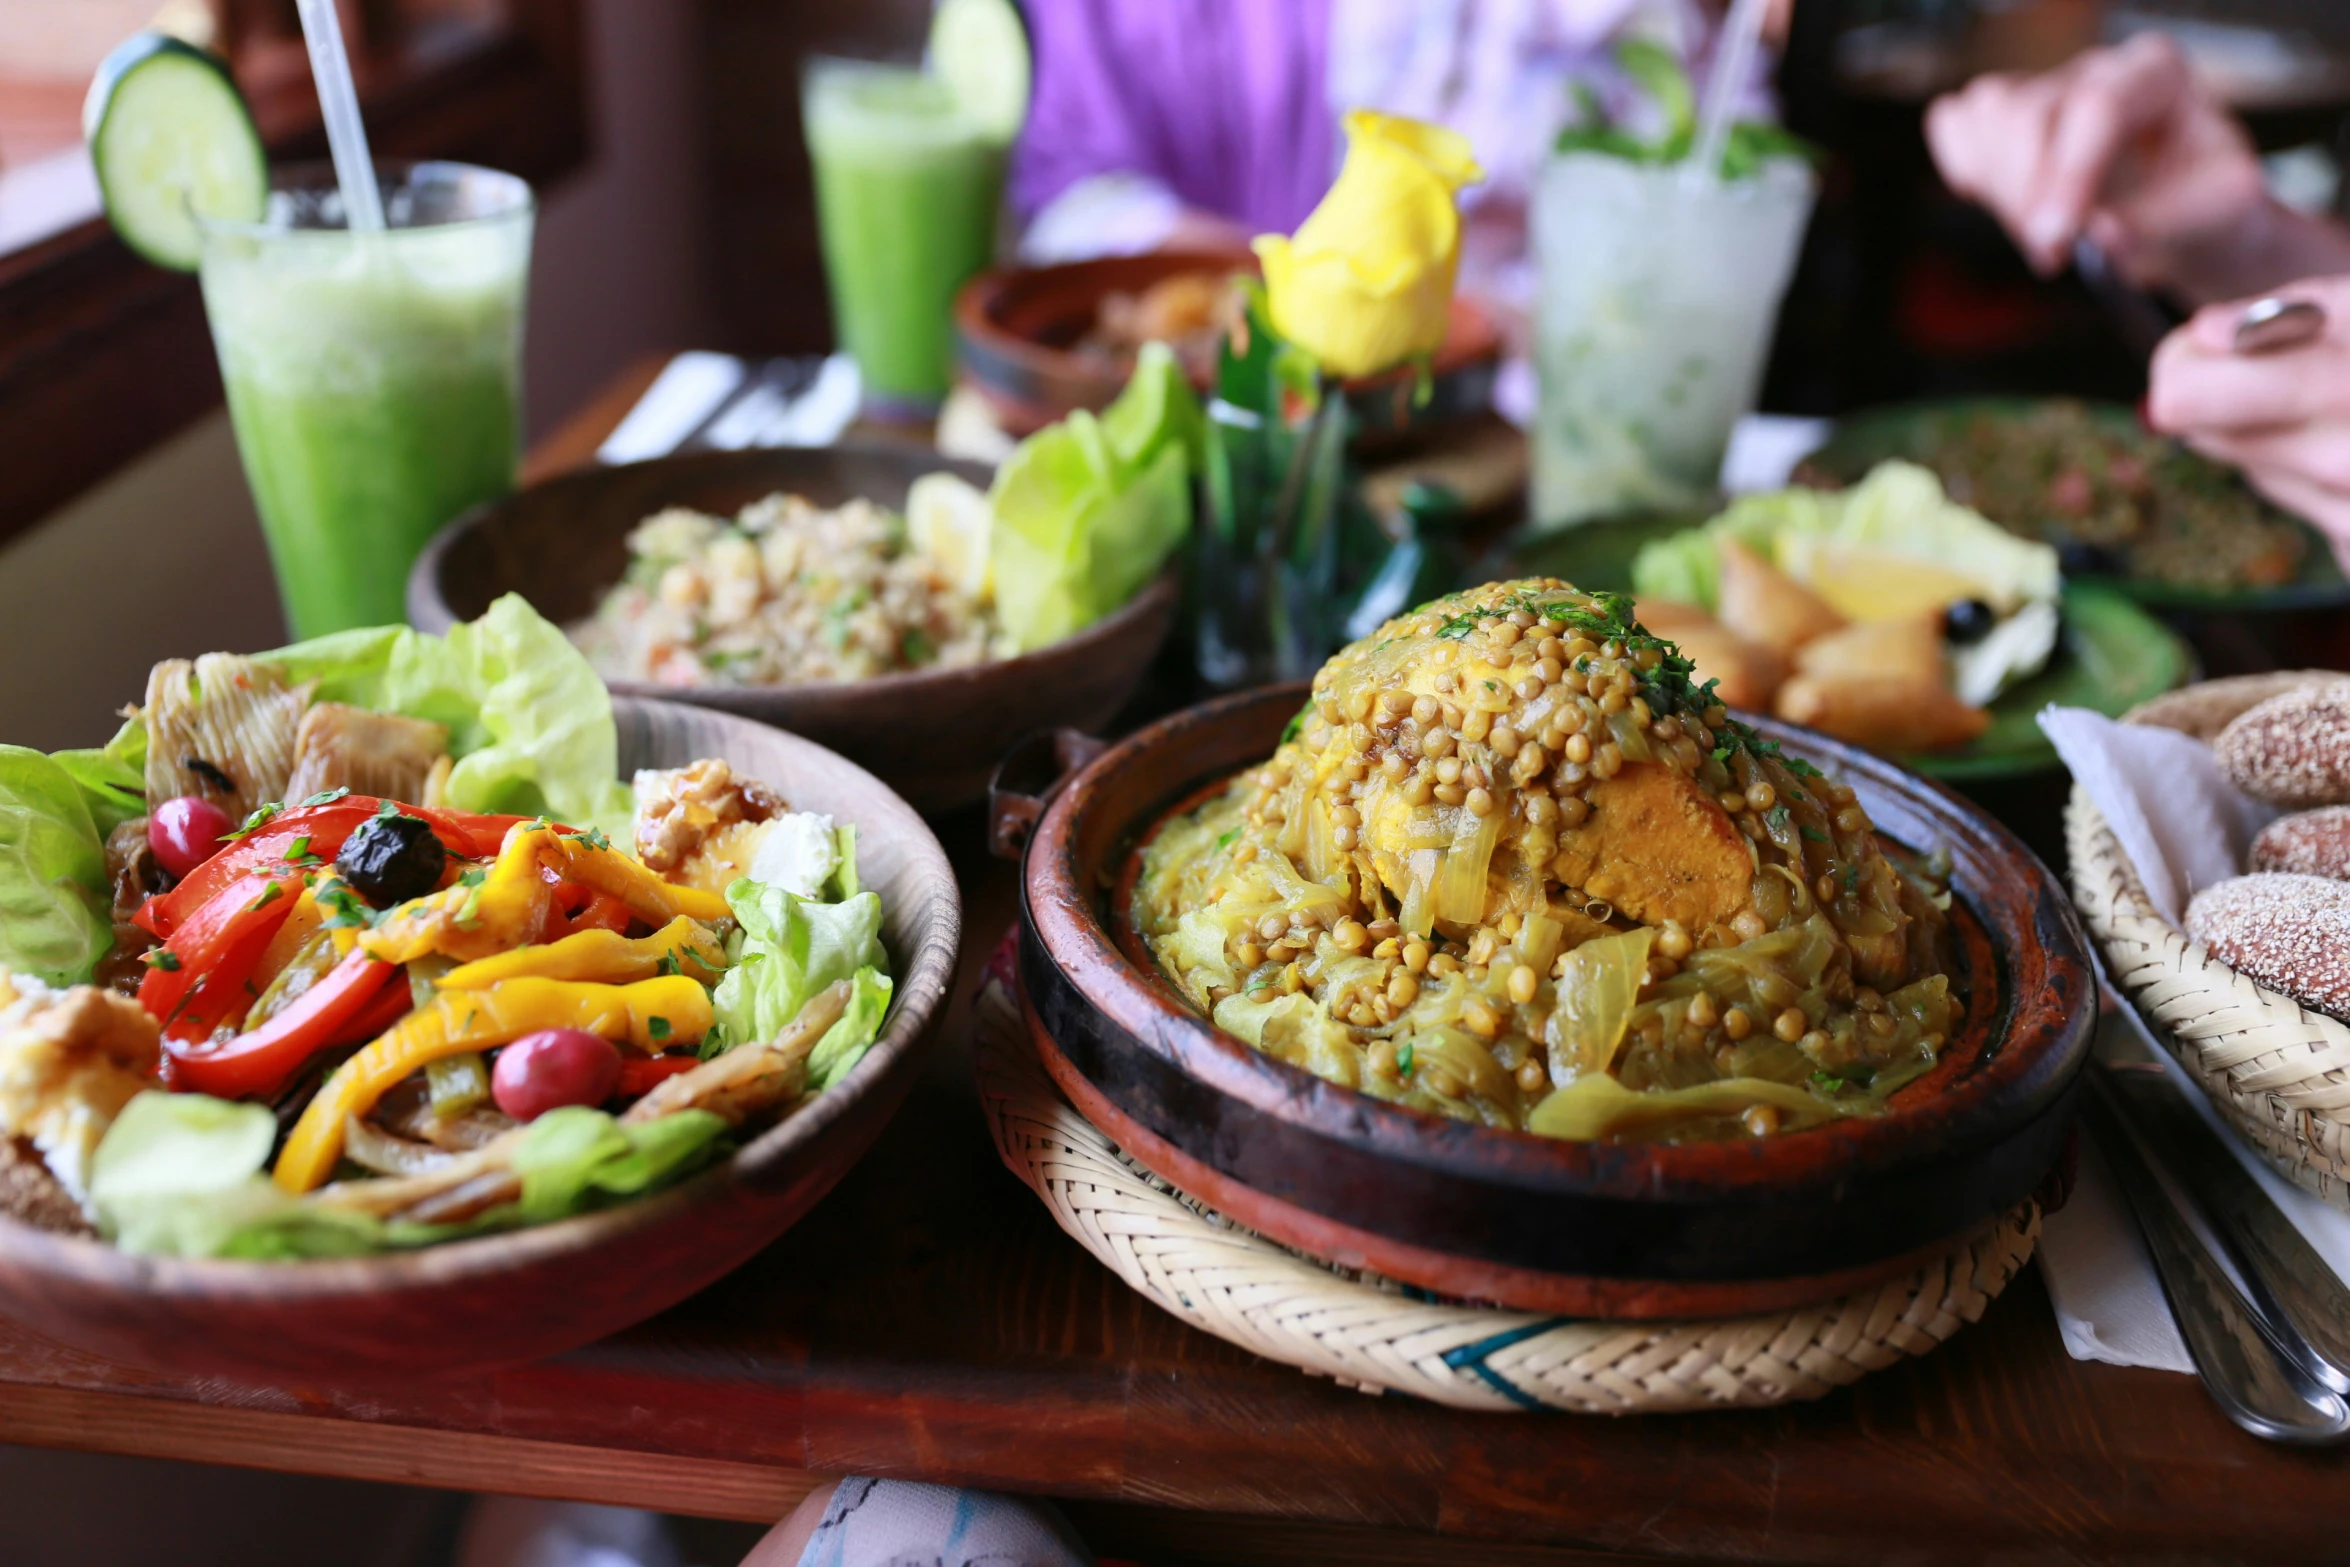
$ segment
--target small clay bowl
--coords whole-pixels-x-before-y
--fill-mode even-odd
[[[976,276],[958,293],[954,315],[961,377],[983,396],[1000,425],[1020,437],[1079,409],[1098,411],[1108,405],[1124,387],[1127,368],[1074,350],[1093,327],[1105,298],[1113,293],[1137,294],[1180,273],[1256,272],[1258,261],[1246,253],[1156,252],[1040,267],[999,269]],[[1498,329],[1486,311],[1470,298],[1455,296],[1447,336],[1430,363],[1430,394],[1425,402],[1415,401],[1418,370],[1409,366],[1347,384],[1347,394],[1357,443],[1428,430],[1488,409],[1502,349]]]
[[[1075,774],[1038,820],[1025,855],[1021,975],[1033,1040],[1045,1065],[1081,1113],[1155,1173],[1243,1224],[1315,1256],[1453,1296],[1587,1317],[1721,1316],[1827,1299],[1898,1272],[2030,1197],[2062,1152],[2096,1001],[2083,937],[2064,890],[2012,835],[1951,792],[1861,751],[1787,725],[1756,719],[1761,731],[1850,785],[1888,840],[1951,852],[1959,986],[1967,999],[1966,1022],[1932,1073],[1893,1096],[1887,1114],[1759,1139],[1683,1144],[1571,1142],[1494,1129],[1397,1106],[1340,1086],[1247,1047],[1203,1019],[1140,954],[1118,904],[1134,850],[1176,806],[1271,753],[1306,692],[1295,685],[1223,699],[1176,714],[1106,751]]]
[[[985,489],[991,476],[987,469],[901,448],[841,446],[705,452],[565,474],[467,512],[432,539],[411,570],[406,593],[409,620],[434,633],[477,616],[506,591],[518,592],[550,619],[564,625],[589,616],[627,567],[626,536],[637,523],[666,506],[683,505],[727,517],[749,502],[781,490],[829,507],[857,497],[901,507],[914,478],[949,470]],[[1124,608],[1060,643],[1017,658],[962,668],[920,670],[851,682],[681,688],[630,681],[611,682],[615,694],[669,700],[730,712],[801,735],[868,768],[921,812],[936,814],[984,795],[989,769],[1008,738],[1057,725],[1102,726],[1134,692],[1173,625],[1179,593],[1172,574],[1149,586]]]
[[[362,1259],[276,1263],[143,1257],[0,1218],[0,1312],[59,1342],[137,1365],[274,1385],[289,1379],[346,1384],[516,1363],[556,1354],[650,1317],[728,1273],[798,1220],[868,1148],[909,1088],[950,986],[959,950],[961,910],[953,872],[938,842],[914,811],[866,772],[816,745],[727,714],[622,697],[616,700],[622,774],[714,755],[781,790],[794,804],[858,826],[860,878],[881,897],[895,988],[882,1036],[847,1076],[711,1170],[655,1197],[536,1228]]]

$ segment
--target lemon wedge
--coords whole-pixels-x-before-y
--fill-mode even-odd
[[[1813,537],[1786,535],[1779,542],[1782,569],[1804,584],[1850,622],[1900,621],[1939,612],[1966,598],[1993,601],[2003,596],[1985,581],[1944,565],[1895,552],[1836,543]]]
[[[992,596],[990,545],[993,514],[987,495],[952,473],[936,472],[918,477],[909,488],[906,511],[909,539],[914,549],[932,558],[951,583],[976,601],[983,602]]]

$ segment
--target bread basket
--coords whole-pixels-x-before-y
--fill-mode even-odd
[[[2157,914],[2116,835],[2083,789],[2074,786],[2066,823],[2072,893],[2116,990],[2136,1009],[2157,1041],[2180,1062],[2237,1130],[2291,1180],[2338,1208],[2350,1212],[2350,1028],[2236,972]],[[2175,729],[2208,742],[2235,717],[2259,702],[2309,683],[2350,678],[2340,674],[2308,670],[2204,681],[2133,709],[2125,720]]]

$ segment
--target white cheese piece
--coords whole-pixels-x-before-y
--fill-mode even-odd
[[[838,840],[832,818],[820,813],[788,812],[768,822],[753,853],[748,873],[757,882],[782,888],[802,897],[818,897],[839,866]]]

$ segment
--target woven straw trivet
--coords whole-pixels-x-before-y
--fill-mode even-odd
[[[2143,1017],[2153,1035],[2200,1084],[2231,1125],[2293,1182],[2340,1209],[2350,1207],[2350,1028],[2261,985],[2224,964],[2156,914],[2113,831],[2083,790],[2075,786],[2067,810],[2067,842],[2073,898],[2103,954],[2108,977]]]
[[[1397,1391],[1462,1408],[1628,1414],[1765,1406],[1812,1399],[1908,1356],[1924,1354],[1979,1317],[2032,1255],[2039,1232],[2039,1208],[2030,1202],[1908,1276],[1818,1306],[1712,1321],[1602,1322],[1427,1300],[1394,1280],[1336,1269],[1294,1253],[1187,1198],[1128,1158],[1065,1101],[1037,1061],[1011,991],[992,970],[975,1007],[978,1081],[991,1132],[1007,1166],[1038,1193],[1062,1228],[1137,1291],[1186,1323],[1259,1354],[1370,1392]]]

